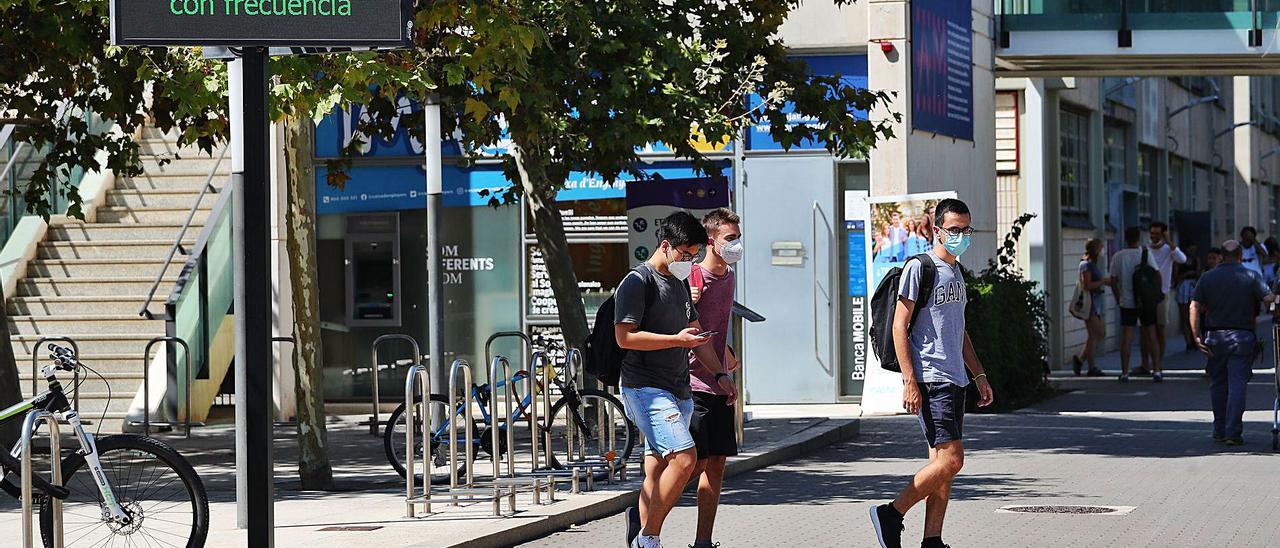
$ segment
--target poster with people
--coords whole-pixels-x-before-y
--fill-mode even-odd
[[[870,276],[869,286],[871,293],[892,268],[901,266],[912,256],[929,251],[932,247],[933,220],[934,208],[942,199],[958,197],[954,191],[933,193],[867,198],[869,214],[868,224],[871,228],[868,232],[865,255]],[[902,400],[902,378],[900,374],[882,369],[874,353],[868,352],[862,402],[863,412],[869,414],[890,414],[903,413]]]

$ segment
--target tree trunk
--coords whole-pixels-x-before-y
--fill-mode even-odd
[[[546,156],[535,148],[516,143],[511,149],[518,167],[523,198],[528,206],[533,221],[535,234],[545,262],[557,305],[562,333],[567,346],[585,350],[585,343],[589,334],[585,309],[555,196],[560,185],[548,180],[542,163]]]
[[[294,360],[297,434],[299,443],[299,472],[302,488],[312,490],[332,490],[334,486],[328,453],[323,394],[322,352],[319,325],[318,289],[315,278],[317,267],[314,211],[315,197],[315,178],[310,156],[315,131],[308,118],[291,119],[286,125],[286,149],[288,172],[288,200],[286,218],[288,229],[287,246],[294,318]]]
[[[14,351],[10,336],[0,337],[0,363],[0,408],[6,408],[23,400],[23,392]],[[10,420],[0,428],[0,442],[6,450],[11,447],[16,440],[21,429],[22,422],[18,420]],[[7,301],[0,289],[0,323],[5,326],[8,334]]]

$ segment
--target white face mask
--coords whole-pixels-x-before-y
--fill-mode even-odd
[[[728,264],[733,264],[739,261],[743,255],[743,245],[741,239],[727,242],[720,246],[719,253],[720,257]]]
[[[691,274],[692,266],[693,265],[692,261],[680,261],[676,262],[668,263],[668,268],[673,276],[682,281],[688,279]]]

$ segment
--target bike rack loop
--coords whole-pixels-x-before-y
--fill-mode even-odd
[[[50,439],[51,478],[53,485],[59,486],[63,485],[60,452],[60,433],[58,423],[53,414],[43,410],[34,410],[27,414],[24,422],[21,440],[21,479],[23,548],[33,548],[34,539],[33,514],[32,456],[31,445],[33,434],[39,423],[43,422],[48,426]],[[53,548],[63,548],[63,529],[62,500],[51,496]]]
[[[556,374],[550,358],[542,350],[535,350],[531,357],[531,372],[536,371],[541,374],[543,393],[543,424],[545,432],[545,436],[542,443],[544,456],[543,461],[549,471],[553,457],[552,444],[552,429],[554,425],[554,419],[550,394],[551,383],[547,379],[547,370],[550,369],[551,376]],[[567,427],[566,434],[567,438],[571,440],[573,429]],[[537,400],[535,396],[531,401],[531,407],[537,407]],[[531,436],[536,437],[536,433],[531,426]],[[537,470],[535,454],[535,465],[533,469]]]
[[[485,363],[491,364],[493,357],[491,350],[492,344],[499,339],[506,338],[518,338],[522,340],[524,344],[525,353],[523,357],[523,365],[528,367],[534,351],[534,345],[531,337],[522,331],[501,331],[493,334],[486,340],[485,347]]]
[[[500,460],[505,460],[507,465],[508,477],[515,478],[514,443],[514,424],[510,424],[510,418],[513,414],[514,409],[512,399],[514,383],[511,379],[511,366],[508,360],[502,356],[496,356],[492,360],[487,379],[490,389],[490,400],[495,408],[491,411],[492,423],[490,429],[492,436],[493,483],[497,489],[501,476]],[[509,380],[504,383],[503,396],[505,414],[500,416],[497,406],[498,389],[496,383],[500,365],[504,378]],[[507,417],[508,422],[506,430],[507,448],[505,459],[501,458],[500,429],[498,423],[499,416]],[[516,495],[516,490],[514,485],[510,487],[509,502],[511,512],[515,513]],[[498,510],[499,500],[495,497],[495,511]],[[493,340],[491,335],[489,342]]]
[[[151,350],[156,344],[165,343],[168,349],[168,343],[177,343],[183,348],[185,368],[185,414],[183,422],[185,438],[190,438],[191,412],[191,393],[193,382],[191,363],[191,354],[188,344],[180,337],[160,336],[150,339],[144,348],[143,365],[143,382],[144,404],[143,420],[145,436],[151,436],[151,431],[149,389],[150,384],[148,371],[151,354]],[[171,426],[178,424],[178,421],[169,421],[163,424]]]
[[[406,517],[415,517],[416,504],[422,503],[427,514],[431,513],[431,489],[430,464],[432,460],[430,440],[430,411],[429,407],[430,373],[426,365],[414,364],[406,375],[405,392],[406,447],[405,451],[406,485]],[[415,496],[414,447],[415,428],[413,420],[415,387],[421,395],[425,412],[421,433],[424,445],[423,463],[423,484],[421,496]],[[373,345],[376,349],[377,342]]]
[[[448,415],[450,419],[448,432],[449,442],[450,490],[455,491],[460,487],[458,483],[456,416],[459,382],[459,374],[462,380],[465,429],[464,433],[465,455],[465,488],[474,489],[474,459],[473,399],[471,365],[464,359],[455,359],[451,367],[449,382]],[[458,498],[456,494],[452,496],[452,505],[457,506]]]
[[[389,340],[403,340],[408,342],[413,350],[413,358],[411,364],[416,365],[422,365],[420,345],[416,339],[409,335],[401,334],[385,334],[376,338],[371,345],[371,366],[373,406],[370,427],[370,433],[375,436],[379,435],[380,414],[379,410],[380,400],[378,374],[378,362],[377,358],[379,345]],[[428,397],[424,397],[424,401],[429,401]],[[430,390],[429,385],[426,390]]]
[[[58,336],[46,336],[38,338],[33,346],[31,354],[32,358],[32,396],[39,394],[39,382],[41,378],[39,374],[39,370],[38,359],[46,342],[64,342],[70,345],[78,362],[80,355],[78,344],[72,337]],[[73,372],[72,389],[72,400],[75,408],[80,410],[79,387],[79,367]]]

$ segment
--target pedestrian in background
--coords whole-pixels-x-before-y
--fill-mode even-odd
[[[1168,296],[1172,289],[1174,264],[1184,264],[1188,259],[1184,252],[1168,240],[1168,224],[1156,220],[1149,225],[1149,242],[1147,249],[1161,276],[1160,294],[1163,296],[1156,307],[1154,338],[1144,338],[1141,342],[1141,365],[1135,375],[1153,375],[1154,380],[1162,380],[1162,364],[1167,346],[1167,332],[1169,301]],[[1148,366],[1154,362],[1155,366],[1154,370]]]
[[[1280,282],[1280,242],[1278,242],[1276,237],[1273,236],[1266,239],[1263,246],[1268,250],[1269,258],[1269,262],[1264,263],[1264,277],[1269,285]]]
[[[1196,244],[1188,244],[1186,251],[1187,261],[1174,266],[1173,280],[1176,293],[1176,301],[1179,308],[1180,327],[1184,340],[1185,352],[1192,352],[1198,350],[1195,341],[1194,332],[1191,328],[1190,315],[1190,304],[1194,291],[1195,285],[1203,272]]]
[[[1254,272],[1265,281],[1264,265],[1272,263],[1269,249],[1263,244],[1256,240],[1257,233],[1255,228],[1251,226],[1246,226],[1241,229],[1239,243],[1242,249],[1241,263],[1246,268]]]
[[[1252,372],[1251,365],[1257,344],[1255,311],[1263,304],[1274,302],[1275,298],[1257,275],[1240,263],[1244,249],[1240,242],[1229,240],[1222,245],[1223,264],[1203,275],[1196,287],[1191,306],[1192,327],[1197,333],[1196,344],[1208,358],[1208,370],[1211,380],[1210,389],[1213,414],[1213,439],[1228,445],[1243,445],[1243,414],[1246,408],[1246,391]],[[1200,316],[1201,312],[1205,315],[1202,326]]]
[[[1123,234],[1127,248],[1116,253],[1111,259],[1110,276],[1112,291],[1120,310],[1121,337],[1120,354],[1122,371],[1118,378],[1119,382],[1128,382],[1129,378],[1130,350],[1136,329],[1139,337],[1155,338],[1156,322],[1156,314],[1155,307],[1140,307],[1135,295],[1134,273],[1143,262],[1154,269],[1156,265],[1148,250],[1141,249],[1142,230],[1138,227],[1128,227]]]
[[[1081,374],[1084,364],[1088,363],[1087,376],[1103,376],[1103,372],[1095,366],[1097,347],[1106,339],[1104,318],[1105,308],[1103,287],[1111,283],[1111,279],[1104,276],[1099,261],[1103,246],[1101,240],[1094,238],[1087,241],[1085,245],[1085,252],[1078,267],[1078,283],[1084,291],[1088,291],[1091,297],[1091,301],[1089,317],[1084,320],[1087,332],[1087,340],[1079,355],[1073,355],[1073,370],[1076,377]]]

